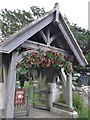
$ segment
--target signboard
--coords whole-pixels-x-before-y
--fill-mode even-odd
[[[15,95],[14,102],[14,106],[19,105],[21,105],[25,104],[25,101],[26,89],[23,89],[19,88],[15,90]]]

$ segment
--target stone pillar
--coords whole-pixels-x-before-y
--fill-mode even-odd
[[[50,92],[48,96],[48,102],[50,109],[50,111],[52,111],[53,103],[54,102],[56,101],[59,95],[59,91],[58,91],[56,83],[48,83],[48,88]]]

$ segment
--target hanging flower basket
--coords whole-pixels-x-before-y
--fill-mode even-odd
[[[71,66],[67,57],[60,53],[55,51],[50,51],[52,50],[48,51],[43,51],[39,49],[40,50],[29,50],[25,53],[23,53],[22,58],[20,61],[19,63],[18,61],[17,67],[22,67],[22,68],[27,70],[31,68],[39,68],[43,70],[46,68],[50,67],[51,66],[54,68],[59,69],[64,67],[65,72],[73,72],[73,68]]]

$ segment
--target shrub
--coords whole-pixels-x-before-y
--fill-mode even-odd
[[[81,95],[80,97],[80,94],[75,92],[74,94],[73,92],[73,105],[75,109],[78,113],[78,117],[81,118],[88,118],[89,116],[88,115],[90,114],[88,114],[90,111],[89,109],[88,111],[88,107],[85,106],[84,101],[82,97]]]
[[[76,111],[78,111],[78,112],[82,110],[84,106],[84,103],[82,97],[78,94],[80,93],[75,93],[77,92],[73,93],[73,105]]]

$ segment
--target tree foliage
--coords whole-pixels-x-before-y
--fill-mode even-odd
[[[80,47],[82,50],[89,64],[85,67],[82,67],[78,65],[75,65],[75,70],[77,71],[88,72],[86,71],[90,72],[90,31],[87,30],[81,27],[79,27],[75,24],[71,24],[68,20],[68,19],[65,15],[64,18],[69,26],[76,39],[80,46]]]
[[[2,21],[2,29],[1,29],[3,37],[7,37],[12,34],[16,31],[20,29],[26,25],[32,22],[33,21],[35,20],[33,19],[40,17],[45,14],[45,12],[44,8],[40,8],[36,6],[31,6],[29,11],[21,10],[18,9],[13,11],[5,9],[3,10],[1,10],[0,15],[0,17]]]

